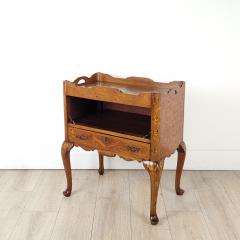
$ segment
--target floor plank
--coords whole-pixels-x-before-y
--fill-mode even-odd
[[[223,187],[219,181],[215,178],[215,174],[214,171],[188,171],[189,176],[190,174],[191,180],[190,180],[194,185],[194,189],[223,189]]]
[[[0,240],[7,240],[13,231],[16,225],[18,220],[23,212],[23,210],[27,202],[30,193],[20,192],[0,192]]]
[[[14,231],[10,238],[10,240],[17,240],[21,239],[28,240],[48,240],[50,237],[51,233],[55,220],[57,214],[53,212],[37,212],[33,211],[35,212],[25,212],[22,214]]]
[[[212,171],[213,176],[215,180],[219,182],[219,183],[225,190],[230,189],[238,191],[240,191],[240,178],[232,171]]]
[[[27,205],[26,208],[27,211],[53,211],[57,212],[59,210],[61,202],[63,198],[62,192],[65,188],[66,185],[64,171],[52,170],[47,170],[42,173],[37,184],[33,191],[32,191]],[[59,179],[59,183],[57,180],[55,179]]]
[[[39,179],[39,177],[42,171],[40,170],[3,170],[1,171],[0,184],[0,191],[32,191],[37,183]]]
[[[210,235],[206,224],[203,217],[202,212],[194,211],[184,211],[176,212],[178,211],[167,212],[169,222],[170,224],[171,232],[173,240],[186,240],[191,239],[206,240],[211,240],[211,236]]]
[[[240,222],[240,214],[236,210],[235,206],[232,204],[225,191],[220,189],[204,189],[200,190],[197,190],[197,197],[200,203],[201,207],[203,213],[209,229],[212,239],[217,240],[236,240],[240,239],[240,228],[239,230]]]
[[[92,233],[92,239],[95,240],[121,239],[123,240],[127,239],[131,239],[130,213],[129,190],[128,171],[120,171],[108,170],[100,179],[94,219]]]
[[[43,185],[51,185],[63,190],[66,186],[66,179],[65,172],[62,170],[43,170],[39,178],[38,185],[40,184]]]
[[[239,170],[237,171],[233,171],[235,175],[236,174],[240,179],[240,171]],[[231,172],[232,172],[232,171],[231,170]]]
[[[83,170],[74,172],[78,174],[73,177],[73,191],[71,197],[67,198],[63,198],[61,206],[57,219],[56,224],[53,231],[52,240],[72,240],[79,239],[79,235],[80,237],[85,240],[91,239],[91,233],[95,207],[98,188],[99,176],[96,170]]]

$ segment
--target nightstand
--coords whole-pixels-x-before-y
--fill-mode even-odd
[[[175,190],[178,195],[182,195],[184,192],[180,187],[180,181],[186,153],[186,148],[183,137],[184,101],[185,83],[182,81],[176,81],[168,83],[159,83],[147,78],[137,77],[119,78],[101,73],[96,73],[89,77],[82,76],[71,82],[65,80],[63,84],[64,96],[65,138],[63,143],[61,152],[67,179],[67,189],[62,193],[67,197],[71,196],[72,186],[72,182],[70,158],[70,151],[74,146],[82,148],[87,151],[94,150],[98,150],[99,162],[99,174],[104,174],[104,156],[109,156],[113,157],[117,155],[126,160],[142,162],[144,167],[148,172],[150,176],[151,195],[150,216],[151,225],[159,222],[156,211],[156,205],[159,186],[165,158],[178,151],[178,158],[175,183]]]

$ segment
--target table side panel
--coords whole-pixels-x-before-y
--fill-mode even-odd
[[[160,96],[160,127],[159,131],[160,135],[160,154],[162,158],[167,157],[171,155],[177,149],[179,145],[183,140],[183,135],[184,113],[184,106],[185,88],[185,84],[183,83],[182,87],[177,89],[174,94],[168,94]]]

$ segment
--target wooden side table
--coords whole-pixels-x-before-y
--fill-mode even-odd
[[[155,82],[150,79],[137,77],[129,77],[125,79],[113,77],[107,74],[99,73],[95,73],[89,78],[84,76],[77,78],[74,82],[66,81],[63,82],[64,94],[65,139],[62,145],[61,152],[67,180],[67,189],[62,193],[67,197],[71,196],[72,186],[72,181],[70,159],[70,150],[75,146],[80,147],[86,150],[97,150],[99,157],[99,174],[104,174],[104,168],[103,157],[117,155],[126,160],[136,160],[143,163],[144,167],[148,172],[150,176],[151,188],[151,194],[150,217],[151,224],[157,224],[159,220],[156,211],[156,205],[159,186],[165,158],[168,157],[177,150],[178,152],[178,158],[175,183],[176,194],[181,195],[185,192],[180,187],[180,180],[184,163],[186,151],[186,147],[183,138],[184,97],[185,85],[184,81],[176,81],[168,83],[163,83]]]

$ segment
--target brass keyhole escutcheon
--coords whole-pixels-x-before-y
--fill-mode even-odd
[[[110,143],[110,139],[108,137],[104,137],[104,142],[105,144],[109,144]]]

